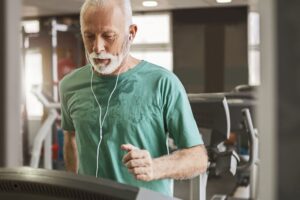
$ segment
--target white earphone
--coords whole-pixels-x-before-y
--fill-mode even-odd
[[[103,134],[103,129],[102,131],[103,125],[105,120],[109,109],[109,105],[111,98],[117,87],[119,77],[120,73],[120,70],[119,70],[116,81],[115,85],[110,95],[109,96],[107,104],[107,108],[102,121],[102,109],[101,105],[98,100],[93,89],[93,79],[94,73],[93,66],[90,61],[88,56],[86,52],[86,56],[89,63],[92,67],[91,68],[91,76],[90,85],[92,93],[97,104],[99,108],[99,124],[100,130],[99,135],[100,137],[99,142],[97,147],[97,151],[96,156],[97,154],[96,163],[96,173],[95,175],[97,178],[98,174],[99,156],[100,145],[101,145]]]

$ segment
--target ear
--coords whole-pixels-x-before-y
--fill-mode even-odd
[[[130,24],[129,31],[129,40],[132,41],[133,41],[134,37],[135,38],[138,28],[137,30],[137,25],[136,24],[132,24],[131,26]]]

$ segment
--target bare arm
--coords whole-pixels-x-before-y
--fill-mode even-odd
[[[75,137],[75,132],[71,132],[65,131],[64,134],[64,158],[65,166],[66,170],[72,172],[77,173],[77,159],[78,161],[77,152],[77,147]]]
[[[164,156],[159,158],[153,159],[154,171],[154,179],[163,179],[165,178],[180,179],[180,180],[192,178],[202,173],[206,172],[208,164],[208,159],[206,151],[204,145],[197,146],[185,149],[179,150],[168,156]]]
[[[149,181],[168,178],[173,179],[187,179],[192,178],[206,171],[208,164],[208,159],[206,151],[204,146],[202,145],[176,151],[172,154],[158,158],[152,159],[148,151],[144,150],[140,150],[135,148],[131,145],[123,145],[121,149],[129,151],[124,157],[123,160],[128,169],[137,179],[145,181]]]

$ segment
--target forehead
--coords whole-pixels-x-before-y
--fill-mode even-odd
[[[82,28],[83,32],[87,31],[92,32],[99,32],[107,30],[124,31],[125,21],[125,16],[119,6],[115,6],[112,4],[113,5],[108,5],[100,7],[98,6],[92,6],[88,7],[85,13],[84,12]]]

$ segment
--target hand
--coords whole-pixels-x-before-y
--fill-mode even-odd
[[[128,153],[124,156],[122,161],[125,165],[128,168],[129,172],[133,174],[137,180],[145,181],[149,181],[154,180],[154,172],[153,161],[150,154],[147,150],[141,150],[134,146],[130,144],[123,144],[120,149],[127,151]]]

